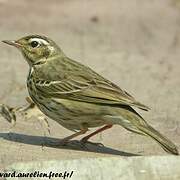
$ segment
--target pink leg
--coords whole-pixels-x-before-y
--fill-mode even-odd
[[[89,138],[90,138],[95,135],[103,131],[112,127],[114,125],[105,125],[105,126],[88,135],[81,139],[82,142],[87,142]]]

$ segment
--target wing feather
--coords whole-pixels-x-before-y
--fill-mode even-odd
[[[123,105],[134,106],[140,108],[144,110],[148,110],[148,107],[136,101],[132,96],[110,81],[106,79],[94,71],[92,69],[66,57],[62,58],[63,57],[58,57],[48,62],[53,64],[46,64],[42,67],[38,69],[38,67],[32,74],[34,83],[37,91],[43,92],[44,97],[51,98],[60,98],[69,99],[77,101],[81,101],[91,103],[96,103],[108,105]],[[51,73],[48,71],[51,70]]]
[[[110,105],[125,105],[134,106],[144,110],[150,109],[146,106],[138,102],[130,95],[125,91],[124,91],[117,86],[112,83],[108,81],[103,79],[103,81],[98,79],[94,79],[90,81],[78,81],[72,78],[68,78],[61,81],[55,81],[47,82],[43,80],[38,80],[38,84],[37,82],[35,82],[37,90],[40,90],[44,95],[45,96],[49,98],[62,98],[91,103],[96,103]]]

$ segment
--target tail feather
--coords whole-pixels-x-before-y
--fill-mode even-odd
[[[179,155],[179,153],[176,146],[168,139],[161,134],[152,127],[149,125],[145,126],[141,126],[137,128],[139,129],[146,134],[158,142],[165,151],[172,154],[177,155]]]

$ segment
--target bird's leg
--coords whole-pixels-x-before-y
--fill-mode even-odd
[[[32,101],[30,97],[27,97],[25,98],[28,104],[28,105],[21,108],[21,111],[25,111],[24,112],[35,107],[35,103]]]
[[[81,139],[82,144],[83,143],[85,143],[89,140],[88,139],[97,134],[103,131],[112,127],[114,125],[109,124],[107,125],[106,125],[103,127],[88,135]]]
[[[88,131],[87,127],[86,129],[83,129],[78,132],[75,133],[63,139],[56,143],[56,142],[51,145],[59,146],[62,145],[62,146],[67,144],[70,140],[80,135],[84,134]]]
[[[34,106],[35,105],[31,98],[28,96],[27,95],[26,100],[30,105]]]
[[[25,99],[28,104],[26,105],[21,106],[23,107],[18,107],[17,106],[16,111],[19,112],[26,114],[26,113],[29,109],[33,109],[35,107],[35,103],[32,101],[30,97],[26,97]]]

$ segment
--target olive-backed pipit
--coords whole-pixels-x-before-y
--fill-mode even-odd
[[[17,47],[22,53],[30,68],[27,80],[27,85],[30,97],[43,113],[63,126],[68,129],[77,132],[72,135],[65,138],[61,142],[64,144],[73,138],[86,133],[90,127],[94,127],[103,126],[103,127],[83,138],[81,142],[86,142],[90,137],[111,127],[115,124],[121,125],[128,130],[142,135],[146,135],[157,141],[165,151],[177,155],[178,151],[176,147],[172,142],[162,135],[147,123],[132,107],[137,107],[143,110],[148,110],[148,107],[138,102],[129,94],[91,69],[67,57],[56,43],[50,39],[46,37],[38,35],[30,35],[15,41],[2,41],[8,44]]]

